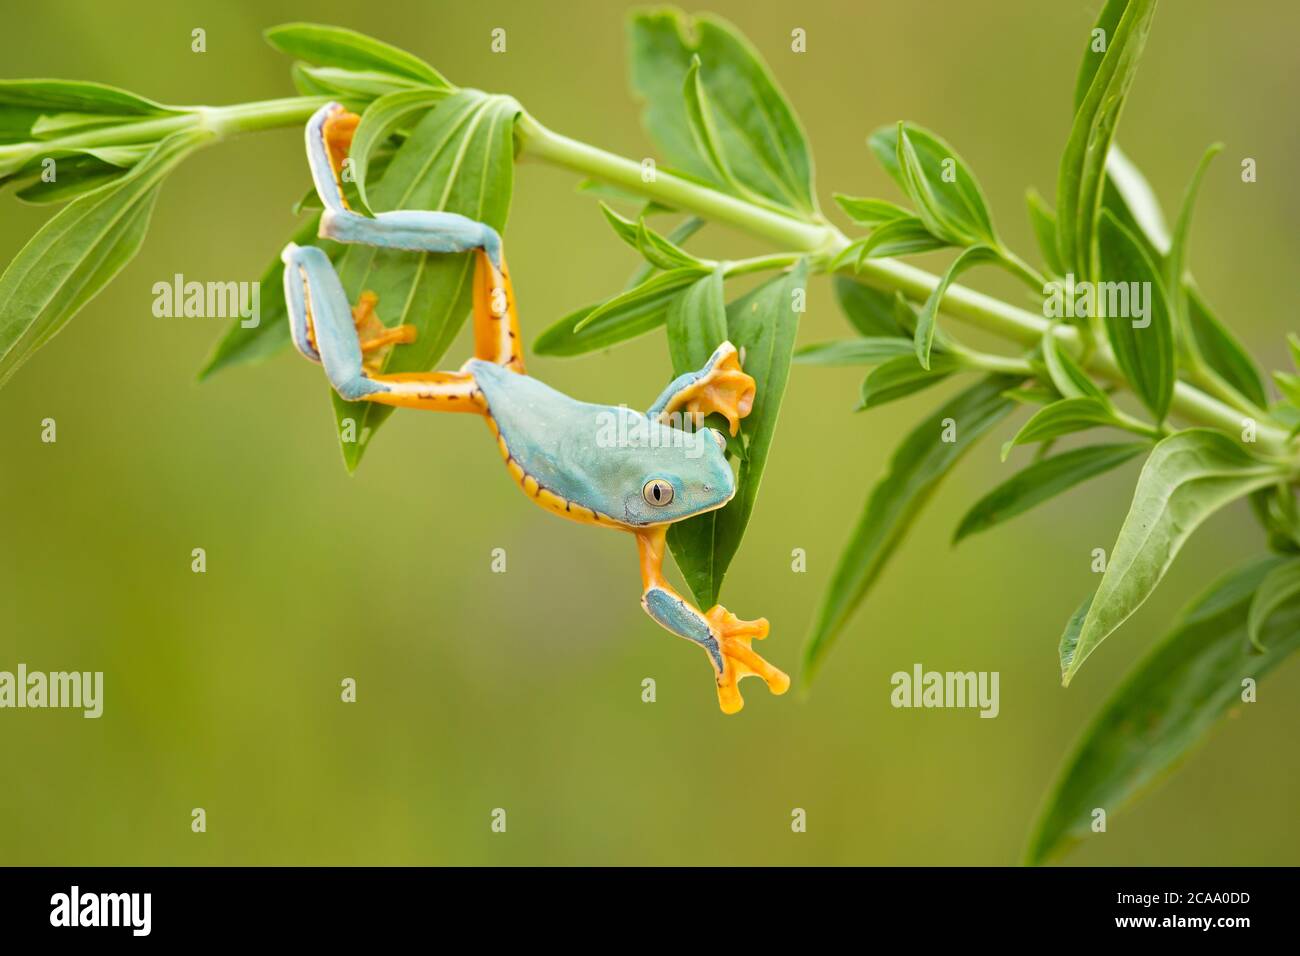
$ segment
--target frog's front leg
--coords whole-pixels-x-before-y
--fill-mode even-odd
[[[751,646],[751,640],[765,638],[770,628],[766,619],[747,621],[739,619],[720,604],[703,613],[673,589],[662,573],[667,526],[658,526],[636,531],[643,584],[642,606],[655,621],[668,630],[703,647],[714,669],[720,708],[727,714],[737,713],[745,704],[737,686],[740,679],[752,675],[761,677],[774,694],[784,694],[791,682],[787,675],[764,660]]]
[[[728,421],[733,437],[738,433],[740,419],[748,415],[752,409],[756,393],[755,380],[742,370],[736,346],[729,342],[722,342],[701,370],[683,374],[672,381],[647,412],[648,416],[661,422],[672,424],[671,417],[682,412],[698,417],[696,424],[709,414],[715,412],[722,414]]]

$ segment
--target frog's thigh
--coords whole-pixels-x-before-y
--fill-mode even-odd
[[[385,386],[385,390],[365,396],[366,400],[388,405],[426,410],[456,412],[484,412],[486,408],[482,392],[478,388],[471,374],[463,372],[428,372],[383,374],[370,376],[373,381]]]

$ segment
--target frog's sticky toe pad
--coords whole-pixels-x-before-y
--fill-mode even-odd
[[[769,622],[764,618],[748,621],[740,619],[721,605],[716,605],[705,614],[711,630],[719,641],[726,666],[722,674],[717,675],[718,704],[724,713],[733,714],[742,709],[744,702],[737,685],[746,676],[758,676],[766,682],[770,691],[778,695],[783,694],[789,689],[790,679],[784,672],[769,663],[751,648],[751,640],[766,638],[769,631]]]
[[[738,354],[734,347],[728,344],[720,348],[703,375],[691,385],[684,403],[687,411],[693,414],[706,415],[716,412],[724,416],[728,421],[731,435],[737,435],[740,419],[748,415],[752,409],[756,393],[756,382],[741,367]]]

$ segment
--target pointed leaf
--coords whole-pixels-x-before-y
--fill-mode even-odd
[[[755,503],[773,439],[788,376],[799,316],[793,307],[793,291],[804,287],[808,277],[807,263],[803,260],[790,272],[774,277],[726,308],[727,335],[734,345],[744,350],[744,370],[755,379],[756,391],[752,412],[741,421],[747,456],[740,463],[735,497],[721,509],[670,526],[667,543],[702,608],[716,604],[727,569],[737,553]]]
[[[885,361],[870,372],[864,380],[861,390],[860,410],[876,407],[902,398],[941,383],[951,374],[963,366],[949,354],[935,353],[932,357],[931,367],[927,369],[919,365],[913,353]]]
[[[794,354],[794,362],[807,365],[832,366],[876,365],[894,358],[913,355],[914,344],[906,338],[867,337],[811,344],[797,349]]]
[[[950,145],[933,133],[915,124],[899,122],[896,126],[880,128],[869,137],[869,146],[882,164],[913,202],[919,216],[934,235],[946,239],[950,244],[965,245],[980,241],[995,246],[997,241],[984,196],[970,169]]]
[[[1290,601],[1263,630],[1270,649],[1265,655],[1251,653],[1246,639],[1248,607],[1253,593],[1278,562],[1267,558],[1223,578],[1185,612],[1178,624],[1128,676],[1090,724],[1058,778],[1039,815],[1026,854],[1026,863],[1037,866],[1059,855],[1090,834],[1094,808],[1103,807],[1112,815],[1167,774],[1208,732],[1213,725],[1239,703],[1244,678],[1260,679],[1300,645],[1300,602]]]
[[[976,265],[1001,261],[998,251],[986,245],[975,245],[967,248],[952,262],[920,310],[914,338],[917,359],[923,368],[930,368],[930,354],[934,341],[940,304],[950,284],[961,274]]]
[[[954,536],[953,544],[972,534],[986,530],[1022,513],[1091,478],[1114,469],[1151,447],[1143,442],[1089,446],[1072,450],[1037,461],[996,487],[977,502],[963,518]]]
[[[1079,638],[1077,651],[1068,669],[1063,672],[1063,683],[1068,685],[1085,660],[1148,599],[1173,562],[1183,544],[1205,519],[1231,502],[1279,479],[1280,467],[1253,457],[1222,433],[1205,429],[1190,429],[1168,437],[1156,445],[1139,478],[1131,508],[1122,527]]]
[[[1189,323],[1202,357],[1213,371],[1242,395],[1259,407],[1267,407],[1268,399],[1260,371],[1254,359],[1231,330],[1219,320],[1197,288],[1189,281],[1184,284]]]
[[[1092,397],[1079,397],[1062,399],[1044,407],[1034,414],[1009,442],[1002,447],[1002,460],[1007,458],[1014,447],[1019,445],[1045,441],[1090,428],[1103,426],[1121,427],[1109,403]]]
[[[844,194],[836,193],[833,198],[851,220],[857,224],[872,227],[897,219],[913,217],[913,213],[893,203],[878,199],[853,197]]]
[[[1065,267],[1060,258],[1057,242],[1057,218],[1041,195],[1032,188],[1026,192],[1026,202],[1030,220],[1041,255],[1050,272],[1055,275],[1062,276],[1068,271]]]
[[[1057,200],[1058,234],[1061,261],[1081,278],[1092,280],[1094,238],[1105,178],[1107,157],[1124,102],[1135,75],[1156,5],[1154,0],[1128,0],[1119,18],[1107,35],[1106,50],[1088,82],[1087,92],[1078,105],[1060,167]],[[1113,0],[1102,13],[1103,22],[1117,11]]]
[[[1106,331],[1118,363],[1134,392],[1160,422],[1167,415],[1176,383],[1175,345],[1173,329],[1163,284],[1156,266],[1136,238],[1108,211],[1102,210],[1098,232],[1098,268],[1102,282],[1097,291],[1097,310],[1104,320]],[[1146,299],[1145,315],[1136,319],[1135,296]],[[1116,290],[1115,301],[1103,290],[1108,286]]]
[[[337,67],[353,71],[375,71],[396,74],[439,88],[450,88],[450,84],[434,69],[418,58],[400,49],[357,32],[338,27],[308,23],[288,23],[267,29],[263,35],[274,48],[318,66]]]
[[[189,154],[212,139],[210,133],[193,131],[170,135],[116,184],[79,197],[54,216],[26,243],[0,277],[0,386],[39,347],[46,343],[132,259],[140,247],[161,181]]]
[[[420,119],[421,115],[434,107],[449,94],[450,90],[419,87],[414,89],[391,92],[381,96],[366,107],[356,128],[348,155],[352,162],[352,169],[362,208],[367,213],[371,212],[367,191],[367,184],[371,154],[403,125]]]
[[[959,459],[984,435],[1016,406],[1001,394],[1017,384],[1016,378],[993,376],[946,400],[937,411],[911,432],[893,455],[885,475],[877,482],[832,575],[804,648],[802,677],[805,685],[811,682],[837,636],[871,588],[905,534],[940,483]],[[942,441],[946,418],[957,422],[956,442]]]
[[[699,56],[701,87],[712,111],[718,147],[734,180],[749,191],[805,216],[817,212],[812,183],[812,161],[801,126],[766,66],[751,45],[730,24],[712,15],[689,18],[674,9],[639,11],[630,20],[630,36],[633,90],[645,101],[643,123],[672,166],[714,182],[722,182],[695,145],[682,92],[693,57]]]
[[[1300,559],[1292,559],[1273,568],[1261,581],[1250,605],[1248,616],[1248,635],[1253,647],[1261,653],[1268,653],[1263,638],[1265,625],[1278,609],[1294,601],[1300,594]]]
[[[833,288],[836,299],[849,322],[865,337],[877,336],[888,337],[902,336],[904,332],[895,319],[893,293],[877,290],[849,276],[836,275],[833,280]]]

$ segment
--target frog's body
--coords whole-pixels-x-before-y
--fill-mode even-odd
[[[330,239],[426,252],[476,252],[474,291],[475,355],[457,372],[382,374],[380,370],[393,346],[414,340],[411,327],[386,328],[374,313],[376,298],[368,292],[352,307],[327,256],[319,248],[290,245],[284,250],[286,299],[293,340],[302,355],[323,365],[331,383],[343,398],[432,410],[477,413],[486,418],[510,474],[534,503],[571,520],[628,531],[636,535],[641,561],[644,609],[662,626],[704,647],[714,668],[721,708],[731,714],[744,705],[736,685],[743,676],[759,675],[776,694],[786,691],[790,680],[751,649],[750,640],[767,636],[767,620],[742,621],[719,605],[702,613],[674,590],[661,573],[668,525],[726,505],[736,492],[721,433],[697,427],[707,413],[721,412],[735,435],[754,398],[754,381],[741,369],[737,350],[723,342],[702,369],[676,378],[646,412],[575,400],[526,375],[519,343],[517,312],[499,237],[489,226],[446,212],[397,211],[364,218],[346,207],[338,177],[358,118],[329,103],[307,123],[307,150],[313,178],[324,205],[319,235]]]
[[[588,523],[613,525],[630,530],[676,521],[725,505],[735,493],[735,480],[724,453],[709,431],[691,432],[663,424],[647,414],[620,407],[579,402],[530,377],[508,371],[501,366],[472,358],[465,366],[483,396],[487,416],[512,476],[537,503],[563,516]],[[646,483],[654,477],[672,485],[671,499],[664,505],[649,505],[642,492]]]

